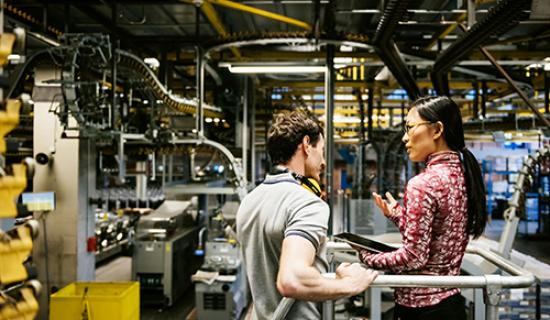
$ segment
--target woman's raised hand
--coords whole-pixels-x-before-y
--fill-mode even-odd
[[[384,215],[384,216],[389,217],[391,216],[391,210],[397,202],[390,192],[386,192],[385,197],[386,195],[387,201],[382,198],[381,196],[374,192],[372,194],[374,198],[376,204],[381,210]]]

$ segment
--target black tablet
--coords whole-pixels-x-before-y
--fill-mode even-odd
[[[369,239],[365,237],[350,233],[341,233],[333,236],[334,238],[348,243],[368,250],[372,252],[378,253],[385,252],[389,252],[393,251],[397,249],[396,247],[390,246],[380,242]]]

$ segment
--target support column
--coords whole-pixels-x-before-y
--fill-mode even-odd
[[[544,97],[545,112],[546,114],[550,113],[550,95],[549,97],[550,91],[550,79],[547,73],[545,71],[544,76],[544,91],[545,99]]]
[[[357,97],[359,104],[360,127],[359,136],[359,143],[357,155],[357,161],[358,165],[356,169],[357,171],[356,176],[358,180],[354,182],[357,184],[357,192],[356,196],[358,199],[362,199],[366,190],[363,190],[364,183],[364,179],[365,147],[366,138],[365,135],[365,110],[364,103],[362,97],[362,92],[361,90],[357,93]]]
[[[196,127],[199,137],[202,137],[204,134],[204,113],[203,109],[204,99],[204,92],[205,88],[204,83],[205,71],[205,67],[203,59],[202,51],[200,47],[197,47],[197,61],[196,65],[197,69],[197,100],[198,106],[196,114]]]
[[[488,90],[487,83],[486,81],[482,81],[482,86],[481,105],[481,115],[483,119],[486,119],[486,110],[487,98]]]
[[[111,88],[112,92],[112,102],[109,115],[109,124],[110,128],[115,129],[116,122],[117,104],[117,96],[116,92],[117,82],[117,65],[116,50],[118,47],[119,40],[117,38],[116,34],[113,32],[111,35],[112,39],[111,64],[111,80],[112,84]],[[116,29],[117,19],[117,5],[115,2],[112,6],[112,21]]]
[[[472,106],[473,106],[473,120],[478,119],[479,113],[479,84],[476,80],[473,85],[474,93],[474,98]]]
[[[327,201],[332,214],[335,196],[333,186],[334,154],[334,144],[333,129],[334,107],[335,78],[334,61],[334,45],[327,45],[327,69],[325,73],[325,111],[326,119],[325,138],[326,160],[326,181]],[[332,215],[329,218],[329,228],[328,233],[331,234],[332,230]]]
[[[242,157],[243,175],[245,182],[246,186],[248,181],[248,173],[247,175],[248,169],[248,135],[249,137],[248,130],[248,120],[249,98],[249,81],[248,76],[244,75],[244,87],[243,92],[244,90],[243,108],[242,113],[243,111],[242,130]]]
[[[467,0],[467,10],[468,14],[467,19],[469,29],[473,24],[477,23],[476,22],[476,7],[475,0]]]
[[[250,142],[251,164],[251,173],[250,178],[251,188],[255,187],[255,182],[257,178],[256,168],[258,167],[256,161],[257,161],[255,144],[256,140],[256,133],[255,128],[256,124],[255,101],[255,92],[254,81],[249,84],[251,85],[250,92],[251,93],[250,98],[250,130],[251,134],[250,135]]]
[[[33,247],[33,258],[38,269],[38,276],[45,288],[59,288],[75,281],[89,281],[95,279],[95,254],[87,251],[87,238],[94,236],[94,210],[89,204],[89,198],[95,194],[96,160],[95,143],[90,140],[61,138],[61,125],[57,117],[48,110],[57,107],[59,100],[55,101],[53,97],[61,97],[60,86],[42,83],[47,80],[59,79],[60,72],[52,69],[38,69],[35,74],[35,84],[32,97],[34,101],[34,125],[33,144],[34,154],[43,153],[51,155],[52,159],[47,165],[37,165],[33,181],[33,192],[52,191],[56,193],[56,209],[52,212],[44,213],[41,220],[41,231],[47,228],[47,240],[44,236],[46,232],[41,232]],[[48,293],[46,289],[40,297],[40,318],[45,320],[48,310]],[[47,264],[49,273],[45,274]],[[45,241],[47,241],[47,253],[45,247]]]
[[[372,138],[373,126],[373,121],[372,116],[373,118],[374,98],[374,85],[370,85],[368,91],[367,114],[367,124],[368,128],[367,131],[367,135],[369,140],[372,141],[373,137]]]

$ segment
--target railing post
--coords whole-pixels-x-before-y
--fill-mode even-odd
[[[381,313],[382,315],[381,304],[382,304],[381,297],[382,288],[373,287],[369,287],[367,291],[368,291],[368,305],[370,312],[370,319],[373,320],[381,320]]]
[[[330,300],[329,300],[322,302],[322,320],[334,320],[334,301]],[[334,273],[336,268],[336,262],[334,258],[334,253],[329,253],[331,254],[327,254],[327,261],[329,261],[328,268],[328,273]]]
[[[485,306],[486,312],[486,320],[498,320],[498,307],[500,303],[501,299],[502,291],[502,286],[497,282],[501,279],[499,275],[484,275],[487,280],[487,285],[484,291],[484,300],[486,307]]]

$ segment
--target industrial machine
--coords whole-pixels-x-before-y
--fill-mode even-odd
[[[205,272],[208,276],[195,283],[195,296],[198,319],[239,319],[242,312],[248,303],[248,290],[245,272],[241,261],[239,247],[235,242],[225,241],[212,241],[206,243],[206,252],[205,261],[200,270]]]
[[[96,264],[131,247],[133,244],[135,226],[140,216],[121,215],[110,212],[98,211],[95,215],[96,257]]]
[[[170,307],[176,299],[182,295],[191,283],[190,279],[198,264],[194,255],[198,233],[198,228],[196,223],[197,213],[189,201],[165,201],[159,208],[149,215],[141,217],[137,229],[137,233],[132,262],[132,279],[140,282],[142,304],[161,304]]]
[[[16,203],[22,192],[27,189],[27,179],[32,178],[35,171],[35,165],[32,158],[24,158],[28,154],[22,153],[13,157],[7,153],[18,154],[21,144],[15,143],[7,137],[20,125],[20,118],[21,110],[27,110],[33,106],[29,94],[22,94],[16,98],[4,100],[3,92],[5,84],[3,80],[0,84],[0,262],[0,319],[34,319],[38,312],[38,307],[37,297],[41,290],[42,285],[36,280],[37,271],[31,256],[40,227],[40,223],[31,216],[34,208],[27,203]],[[19,28],[15,28],[12,33],[3,33],[3,26],[0,26],[0,79],[4,80],[3,69],[8,67],[9,56],[13,53],[24,50],[25,38],[25,31]],[[3,8],[0,14],[0,21],[3,21]],[[27,196],[36,194],[26,193]]]

